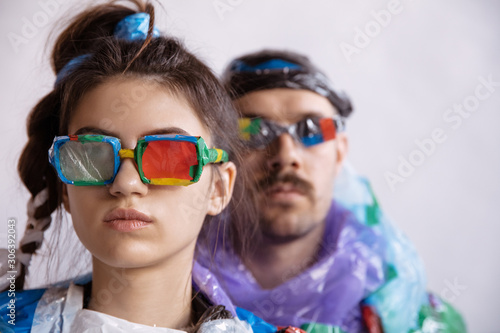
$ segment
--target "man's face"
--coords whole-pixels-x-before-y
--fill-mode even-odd
[[[286,133],[278,137],[264,149],[251,151],[245,159],[245,166],[250,174],[250,178],[257,192],[257,198],[261,227],[264,236],[280,241],[288,241],[302,237],[323,226],[323,222],[331,204],[334,180],[339,171],[347,149],[347,139],[343,133],[338,133],[336,139],[306,147]],[[324,97],[311,91],[280,88],[252,92],[235,101],[236,106],[243,115],[249,117],[258,116],[285,125],[290,125],[309,117],[332,117],[338,113],[330,102]]]

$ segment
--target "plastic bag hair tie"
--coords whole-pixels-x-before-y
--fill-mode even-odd
[[[43,241],[44,230],[48,227],[51,221],[51,217],[49,216],[39,219],[35,219],[34,215],[37,208],[43,205],[47,202],[49,195],[48,188],[45,188],[34,197],[30,199],[27,205],[28,219],[27,223],[28,227],[25,232],[22,239],[19,244],[18,250],[16,253],[15,267],[8,265],[0,265],[0,290],[4,290],[9,284],[9,280],[6,279],[14,274],[15,278],[19,277],[21,274],[21,264],[25,266],[27,271],[33,253],[25,253],[20,250],[24,245],[34,243],[38,251]],[[0,257],[7,258],[8,254],[12,253],[9,246],[9,250],[5,248],[0,248]]]
[[[33,198],[29,200],[27,205],[28,219],[27,223],[28,227],[26,230],[20,243],[20,247],[33,243],[36,245],[36,249],[39,249],[43,241],[43,233],[45,229],[47,229],[50,224],[51,220],[51,215],[43,218],[37,219],[34,216],[36,209],[43,205],[47,202],[49,194],[48,192],[48,188],[46,188],[41,191]]]
[[[67,75],[72,72],[77,68],[85,61],[91,57],[91,54],[85,54],[76,57],[72,59],[67,63],[65,65],[59,72],[57,75],[56,79],[55,84],[54,86],[58,86]]]
[[[150,15],[146,13],[137,13],[128,16],[121,20],[116,26],[114,32],[114,36],[117,38],[126,40],[131,41],[144,40],[147,38],[148,34],[150,19]],[[155,25],[152,34],[153,38],[161,36],[160,35],[159,31]]]
[[[139,41],[147,39],[149,29],[150,15],[146,13],[138,13],[127,16],[120,21],[119,21],[114,30],[113,34],[117,39],[121,39],[129,41]],[[92,57],[92,54],[83,54],[72,59],[67,63],[64,66],[57,74],[55,83],[55,87],[59,85],[70,73],[74,71],[83,63]],[[159,37],[160,33],[157,27],[155,26],[152,33],[153,38]]]

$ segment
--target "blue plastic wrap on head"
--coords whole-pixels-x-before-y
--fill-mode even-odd
[[[419,311],[422,305],[427,304],[427,295],[425,290],[426,280],[424,266],[413,245],[400,231],[393,227],[389,220],[379,207],[369,184],[366,179],[356,174],[352,167],[346,164],[336,183],[334,197],[357,216],[358,220],[363,221],[371,226],[382,234],[387,243],[386,261],[390,268],[392,277],[379,289],[367,297],[364,302],[375,307],[381,319],[386,333],[394,333],[407,332],[411,329],[417,328]]]
[[[280,70],[284,71],[293,70],[300,70],[303,68],[296,64],[280,59],[273,59],[253,66],[249,65],[244,62],[240,60],[235,60],[231,65],[231,70],[235,72],[250,72],[267,71]]]
[[[306,56],[290,51],[268,50],[264,50],[257,52],[245,55],[233,60],[225,70],[222,76],[224,84],[227,87],[232,99],[238,99],[251,92],[262,90],[279,88],[296,89],[304,89],[309,90],[327,98],[338,111],[341,116],[345,117],[349,116],[353,109],[350,100],[345,93],[334,88],[333,84],[322,71],[317,68]]]
[[[114,36],[120,39],[129,40],[127,41],[145,40],[148,34],[150,19],[150,15],[146,13],[137,13],[128,16],[121,20],[116,26],[114,32]],[[156,26],[153,29],[153,37],[159,37],[160,35],[159,31]]]

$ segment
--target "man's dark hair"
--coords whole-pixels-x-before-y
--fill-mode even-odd
[[[244,55],[237,58],[230,63],[224,72],[222,78],[226,88],[233,99],[239,98],[246,94],[254,91],[278,88],[305,89],[312,91],[326,97],[337,110],[342,117],[348,117],[352,112],[353,108],[350,100],[346,94],[333,88],[333,86],[324,73],[320,70],[305,56],[295,52],[290,51],[270,50],[264,50]]]

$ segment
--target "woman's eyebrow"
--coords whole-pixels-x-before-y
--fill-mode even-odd
[[[77,130],[74,134],[74,135],[89,134],[97,134],[116,137],[118,136],[114,133],[106,130],[89,126],[87,127],[83,127]]]
[[[166,127],[164,128],[155,129],[144,133],[143,132],[141,136],[153,135],[170,134],[179,134],[188,136],[192,135],[183,129],[176,127]]]
[[[178,134],[185,135],[189,136],[191,134],[181,128],[175,127],[167,127],[165,128],[161,128],[148,131],[142,134],[141,136],[153,135],[170,134]],[[102,129],[88,126],[78,129],[73,135],[90,134],[97,134],[109,136],[118,137],[119,136],[115,133]]]

